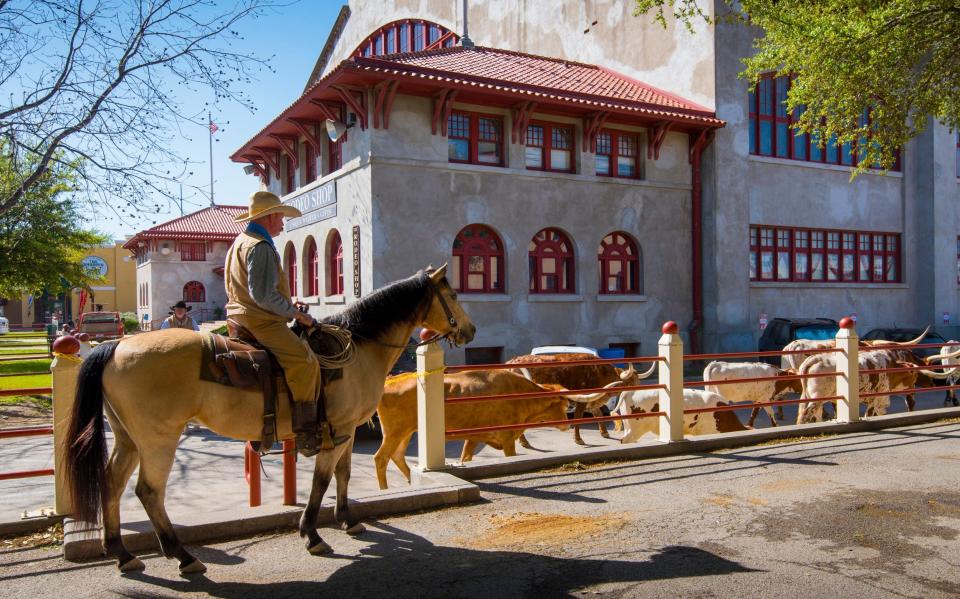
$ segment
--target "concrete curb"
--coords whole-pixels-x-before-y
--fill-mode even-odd
[[[420,476],[421,486],[387,491],[351,499],[350,510],[364,519],[417,511],[426,509],[474,502],[480,499],[479,487],[446,473],[432,472]],[[238,509],[197,515],[195,519],[179,517],[175,526],[182,542],[186,544],[200,544],[223,539],[248,537],[258,534],[280,530],[296,530],[303,505]],[[103,554],[100,526],[67,518],[64,523],[63,555],[67,561],[76,561],[100,558]],[[128,550],[134,553],[158,549],[159,545],[149,520],[123,524],[123,540]],[[333,505],[325,505],[320,509],[319,520],[321,525],[335,522]]]
[[[63,521],[65,516],[56,515],[52,516],[44,516],[33,518],[28,518],[20,520],[7,522],[0,522],[0,536],[18,536],[38,532]]]
[[[576,461],[586,463],[611,460],[643,459],[696,453],[751,445],[779,438],[828,434],[837,434],[870,431],[926,423],[947,418],[960,417],[960,408],[942,408],[909,413],[878,416],[852,423],[828,422],[813,424],[779,426],[774,428],[700,436],[679,442],[669,443],[651,442],[625,445],[618,447],[603,446],[582,448],[543,455],[519,456],[492,463],[450,466],[443,470],[463,480],[476,480],[533,471],[558,466]]]

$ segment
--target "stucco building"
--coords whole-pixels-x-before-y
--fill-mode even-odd
[[[373,4],[357,0],[344,7],[299,98],[233,154],[233,160],[251,165],[265,186],[304,211],[278,240],[295,294],[319,316],[430,263],[451,263],[450,277],[480,331],[467,353],[452,352],[450,360],[487,361],[528,351],[533,345],[570,343],[651,353],[662,321],[677,320],[698,348],[736,350],[755,348],[759,316],[842,316],[857,312],[861,330],[876,325],[957,322],[958,138],[937,123],[903,149],[897,169],[849,178],[856,147],[819,147],[789,133],[790,116],[779,107],[790,81],[766,78],[754,94],[737,75],[755,32],[739,25],[697,26],[695,36],[674,22],[664,30],[649,17],[632,17],[632,3],[613,1],[505,4],[491,0],[469,2],[469,39],[463,40],[462,2],[401,0]],[[356,122],[338,142],[331,142],[323,132],[325,119]],[[709,15],[719,7],[703,2]]]
[[[226,301],[223,279],[223,266],[227,250],[235,238],[243,229],[243,225],[234,222],[234,218],[247,212],[246,206],[215,205],[158,225],[138,233],[126,241],[124,247],[133,252],[136,264],[136,311],[145,328],[156,328],[168,315],[170,306],[181,300],[186,301],[192,308],[190,315],[198,322],[223,318],[223,311]]]

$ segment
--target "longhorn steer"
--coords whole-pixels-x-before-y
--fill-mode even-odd
[[[919,387],[928,387],[933,385],[933,379],[947,378],[951,373],[938,373],[923,369],[927,365],[907,349],[880,349],[859,351],[858,362],[860,371],[904,367],[919,367],[915,370],[886,373],[875,373],[861,374],[859,378],[859,393],[887,392],[891,394]],[[803,397],[813,399],[836,395],[836,376],[819,377],[803,379]],[[800,374],[832,373],[837,371],[837,356],[833,354],[817,354],[805,359],[800,368]],[[822,401],[817,403],[799,404],[797,423],[813,422],[823,420]],[[885,414],[890,404],[889,395],[882,395],[862,399],[867,416]],[[913,408],[908,400],[908,410]]]
[[[944,406],[960,406],[955,389],[947,389],[944,401]],[[960,345],[955,340],[949,340],[947,345],[941,347],[939,354],[943,356],[953,353],[960,349]],[[956,385],[960,378],[960,369],[952,368],[946,380],[947,385]],[[942,358],[941,363],[945,366],[956,366],[960,365],[960,358],[953,357]]]
[[[733,411],[720,411],[710,413],[684,414],[684,433],[688,435],[697,435],[747,430]],[[624,391],[614,412],[624,416],[641,413],[650,413],[659,411],[659,390]],[[659,417],[640,418],[623,420],[627,431],[620,443],[636,442],[646,433],[659,434]],[[694,389],[683,389],[685,409],[692,409],[728,405],[723,396],[711,392]]]
[[[574,365],[563,365],[568,362],[596,359],[594,355],[583,353],[571,353],[569,354],[537,355],[523,355],[512,358],[507,364],[556,363],[557,367],[529,368],[518,368],[513,371],[538,384],[553,384],[571,390],[598,388],[614,384],[632,384],[651,375],[656,367],[656,362],[644,373],[637,374],[632,365],[626,371],[620,372],[612,364]],[[601,408],[609,398],[616,394],[612,393],[599,394],[591,403],[574,402],[574,418],[581,418],[587,410],[595,416],[599,416]],[[573,430],[574,441],[580,445],[585,445],[580,434],[579,425],[574,425]],[[610,438],[604,423],[599,424],[600,434],[605,438]],[[519,440],[524,447],[530,447],[524,436]]]
[[[795,379],[762,381],[720,385],[706,385],[704,390],[721,395],[729,403],[760,403],[773,401],[789,392],[802,392],[800,381]],[[748,363],[712,361],[704,368],[703,379],[707,383],[715,381],[781,376],[787,373],[767,363],[757,362]],[[763,408],[769,416],[772,426],[777,426],[773,409],[767,406]],[[747,427],[752,427],[760,408],[754,408],[747,423]]]
[[[382,399],[377,410],[383,433],[383,440],[374,457],[378,481],[381,489],[387,489],[386,471],[387,463],[391,459],[409,482],[411,473],[404,456],[412,436],[417,430],[417,379],[406,378],[395,382],[387,380]],[[445,426],[448,430],[500,425],[528,423],[566,419],[566,406],[570,396],[559,394],[555,397],[488,401],[446,404],[445,409]],[[469,371],[444,375],[444,389],[446,398],[558,390],[565,390],[538,385],[517,374],[504,370],[491,371]],[[497,449],[501,449],[507,457],[516,455],[514,442],[522,434],[522,428],[451,437],[465,440],[460,461],[469,462],[478,443],[486,443]],[[565,431],[567,425],[557,427]]]

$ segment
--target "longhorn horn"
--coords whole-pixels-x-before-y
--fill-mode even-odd
[[[657,369],[657,362],[653,361],[649,369],[642,373],[636,373],[633,363],[629,363],[629,368],[620,373],[620,378],[622,381],[626,381],[635,374],[639,381],[648,378]]]
[[[951,359],[960,356],[960,349],[955,351],[947,354],[936,354],[929,356],[924,359],[925,363],[930,364],[934,361],[941,361],[947,359]]]
[[[929,324],[920,335],[916,338],[910,341],[900,342],[890,342],[889,345],[906,346],[912,346],[918,344],[927,334],[930,331],[931,327]]]
[[[576,394],[562,395],[568,400],[577,403],[591,403],[598,400],[610,393],[602,391],[591,394]],[[603,389],[610,389],[621,386],[625,383],[625,381],[619,380],[610,383],[604,386]]]
[[[918,369],[918,371],[929,377],[937,379],[945,379],[955,375],[960,368],[960,367],[954,367],[947,371],[940,373],[933,371],[922,369]]]

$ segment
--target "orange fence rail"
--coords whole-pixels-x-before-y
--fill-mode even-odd
[[[0,439],[34,436],[53,434],[53,426],[39,426],[37,427],[29,427],[0,430]],[[0,473],[0,481],[54,475],[54,468],[44,469],[4,472]]]

